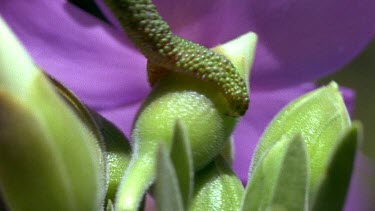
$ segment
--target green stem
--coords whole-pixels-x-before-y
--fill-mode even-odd
[[[140,203],[148,188],[150,187],[154,180],[155,174],[155,164],[156,162],[154,153],[150,153],[142,156],[135,154],[128,167],[123,178],[116,196],[115,209],[117,211],[134,211],[138,210]]]

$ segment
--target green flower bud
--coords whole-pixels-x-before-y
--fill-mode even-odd
[[[237,121],[236,117],[244,115],[248,107],[249,102],[247,81],[250,62],[237,62],[242,68],[247,67],[247,71],[238,71],[232,63],[221,54],[210,50],[198,44],[174,35],[170,30],[169,26],[158,13],[156,8],[151,1],[140,1],[126,0],[122,1],[104,0],[105,3],[119,21],[130,39],[148,60],[147,67],[149,82],[154,88],[139,114],[135,123],[132,137],[135,144],[134,149],[134,155],[129,167],[126,171],[115,205],[117,210],[133,210],[137,209],[143,194],[151,184],[155,173],[155,159],[157,148],[162,141],[169,151],[173,127],[178,118],[185,125],[191,145],[195,169],[201,168],[212,160],[222,149],[225,142],[229,137]],[[251,56],[253,48],[247,50]],[[229,49],[222,48],[225,53]]]
[[[221,94],[216,92],[215,88],[194,78],[183,76],[177,73],[171,73],[160,81],[160,84],[153,91],[146,101],[139,114],[135,123],[132,138],[134,142],[134,155],[125,174],[121,189],[117,198],[117,203],[121,203],[121,207],[116,207],[120,210],[126,210],[128,206],[133,206],[138,203],[143,193],[148,187],[153,179],[155,170],[155,159],[158,146],[160,142],[164,142],[166,147],[170,150],[173,131],[176,120],[180,120],[185,126],[192,150],[194,167],[197,169],[201,168],[211,161],[222,149],[225,141],[229,138],[238,119],[226,115],[221,112],[223,98]],[[137,196],[136,201],[125,201]]]
[[[163,77],[155,87],[143,105],[137,116],[133,131],[132,138],[134,145],[134,155],[126,171],[117,196],[115,205],[117,210],[136,210],[144,192],[151,185],[155,175],[156,153],[159,145],[162,141],[169,151],[171,147],[174,125],[178,119],[185,127],[187,136],[191,147],[194,166],[195,169],[200,169],[209,163],[223,150],[225,143],[229,140],[238,118],[226,115],[230,109],[225,96],[211,83],[205,82],[198,78],[182,73],[172,71]],[[248,62],[243,56],[251,56],[254,49],[241,49],[243,53],[233,57],[238,58],[236,64],[240,68],[241,75],[247,81],[251,57]],[[252,33],[229,43],[233,46],[235,42],[251,43],[237,46],[249,47],[253,46],[256,38]],[[221,49],[222,52],[226,52],[230,55],[228,48],[225,43]]]
[[[321,181],[324,177],[325,172],[329,162],[329,158],[337,145],[340,135],[349,128],[351,122],[340,92],[336,83],[332,82],[328,86],[318,89],[303,96],[292,102],[281,111],[272,121],[262,136],[254,156],[250,172],[254,172],[259,167],[261,159],[270,149],[275,147],[281,140],[290,139],[296,135],[300,134],[306,143],[307,161],[309,176],[309,195],[313,198]],[[250,182],[253,176],[250,176]]]
[[[185,125],[192,149],[194,166],[198,169],[206,165],[221,150],[225,141],[229,138],[238,119],[227,116],[221,111],[222,107],[222,96],[217,92],[215,88],[194,78],[188,77],[173,73],[162,79],[158,87],[155,88],[142,108],[135,124],[132,137],[136,144],[135,149],[141,154],[146,154],[155,148],[160,141],[167,142],[169,148],[173,132],[175,121],[179,120]]]
[[[8,207],[12,210],[96,210],[101,209],[105,193],[105,164],[103,155],[95,132],[90,130],[60,97],[43,73],[33,64],[31,60],[2,19],[0,19],[0,189]]]
[[[197,172],[195,176],[194,195],[189,210],[198,210],[218,210],[235,211],[239,210],[243,194],[244,194],[244,189],[240,180],[236,176],[224,158],[219,156],[203,169]]]

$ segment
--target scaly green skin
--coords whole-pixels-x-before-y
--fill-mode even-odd
[[[227,100],[231,111],[228,115],[236,116],[240,116],[244,115],[248,107],[249,99],[245,81],[239,74],[231,62],[223,56],[193,42],[181,38],[172,34],[168,25],[159,15],[155,6],[151,0],[105,0],[105,2],[120,22],[131,40],[141,52],[145,55],[148,60],[148,70],[149,82],[153,85],[162,77],[170,71],[175,71],[188,74],[205,81],[211,82],[217,86],[219,90],[223,93]]]

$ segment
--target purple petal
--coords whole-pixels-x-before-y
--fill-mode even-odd
[[[98,110],[98,112],[117,126],[122,131],[123,131],[126,136],[130,138],[131,136],[132,125],[136,116],[137,112],[139,109],[143,101],[139,101],[132,104],[128,104],[107,110]]]
[[[264,91],[268,88],[286,86],[290,87],[301,82],[311,80],[332,72],[352,59],[373,37],[375,29],[375,0],[354,1],[350,0],[304,1],[266,1],[244,0],[228,1],[224,0],[186,1],[155,0],[162,14],[168,21],[177,34],[210,47],[231,39],[250,30],[257,32],[259,36],[259,43],[252,76],[252,101],[250,110],[240,123],[235,135],[237,154],[234,166],[242,179],[246,179],[251,155],[256,143],[263,130],[270,120],[285,104],[312,88],[312,85],[303,85],[298,87]],[[125,45],[126,41],[119,32],[62,0],[49,1],[45,0],[28,1],[24,0],[2,0],[0,6],[0,13],[26,46],[36,63],[76,92],[85,102],[97,109],[129,135],[132,120],[139,105],[137,102],[145,96],[148,90],[145,73],[145,59]]]
[[[95,108],[106,108],[134,102],[145,97],[149,90],[146,78],[145,59],[138,53],[126,47],[124,43],[123,35],[112,28],[63,0],[56,0],[52,1],[46,0],[31,1],[25,0],[3,0],[0,5],[0,13],[24,44],[38,66],[61,81],[78,95],[86,103]]]
[[[352,117],[354,113],[355,109],[355,101],[356,95],[355,91],[349,88],[344,87],[340,87],[340,92],[342,93],[344,100],[344,102],[348,111],[350,116]]]
[[[252,19],[254,19],[256,30],[259,34],[259,44],[256,59],[254,65],[253,83],[265,88],[275,86],[292,85],[300,82],[313,80],[334,72],[354,58],[369,42],[374,37],[375,29],[375,1],[371,0],[360,1],[344,0],[329,0],[325,1],[281,1],[253,1],[252,8]],[[273,2],[272,4],[266,2]]]
[[[217,1],[184,1],[183,6],[179,8],[179,1],[157,0],[156,4],[160,5],[160,11],[171,24],[172,28],[176,27],[179,34],[209,46],[232,39],[237,36],[248,31],[255,31],[259,37],[259,42],[252,74],[252,83],[256,85],[255,89],[285,86],[290,86],[317,79],[332,72],[336,71],[356,56],[369,42],[374,37],[375,29],[375,1],[371,0],[360,1],[344,0],[310,1],[259,1],[255,0]]]
[[[209,46],[228,40],[249,30],[257,31],[260,40],[252,78],[255,90],[280,86],[288,86],[312,79],[335,70],[347,62],[358,53],[373,35],[375,13],[371,12],[375,6],[375,1],[357,3],[350,0],[340,1],[340,8],[332,1],[319,2],[319,5],[311,5],[306,2],[284,1],[277,4],[266,1],[257,1],[239,0],[235,3],[223,0],[215,1],[172,1],[156,0],[161,13],[178,33]],[[144,71],[125,75],[121,73],[122,69],[138,70],[144,68],[144,60],[131,50],[123,47],[126,39],[120,37],[124,34],[118,32],[62,0],[53,1],[41,0],[34,2],[4,0],[0,7],[0,12],[10,24],[27,47],[38,64],[74,90],[89,104],[95,107],[106,107],[137,100],[147,92],[145,79]],[[117,82],[132,78],[125,83]],[[73,71],[77,75],[65,74]],[[23,17],[34,17],[29,19]]]
[[[255,89],[260,89],[289,86],[311,81],[336,71],[356,56],[369,42],[375,36],[375,1],[371,0],[356,1],[350,0],[302,1],[285,0],[281,1],[239,0],[234,1],[220,0],[208,0],[202,1],[198,0],[186,1],[154,0],[161,14],[171,26],[172,30],[183,37],[197,42],[206,46],[211,47],[232,39],[248,31],[254,31],[260,36],[252,75],[252,83],[256,84]]]

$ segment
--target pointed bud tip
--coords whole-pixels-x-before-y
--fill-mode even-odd
[[[233,64],[236,68],[239,73],[243,76],[246,82],[248,83],[248,78],[250,73],[251,65],[252,65],[255,53],[255,48],[257,41],[257,36],[254,32],[249,32],[242,35],[226,43],[220,45],[213,48],[213,50],[227,57]]]
[[[20,98],[24,94],[29,92],[29,86],[33,81],[40,73],[36,68],[32,60],[15,35],[11,30],[4,20],[0,17],[0,79],[0,87],[11,92],[16,93]]]
[[[340,86],[336,83],[338,82],[332,81],[328,84],[328,87],[332,88],[333,90],[338,91],[339,87]]]

